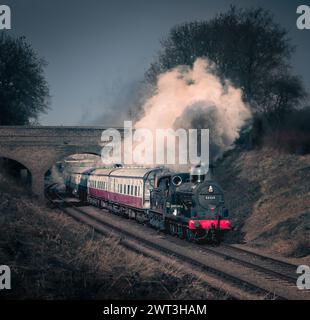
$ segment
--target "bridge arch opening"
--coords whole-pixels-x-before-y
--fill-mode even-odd
[[[18,186],[23,186],[26,190],[31,191],[32,183],[32,174],[31,172],[25,165],[18,161],[8,157],[4,157],[0,156],[0,174],[1,176],[9,178],[14,183]]]

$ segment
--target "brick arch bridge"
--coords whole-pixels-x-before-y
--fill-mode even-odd
[[[101,137],[104,127],[69,127],[61,126],[57,127],[47,126],[0,126],[0,158],[6,158],[14,160],[18,162],[27,168],[31,174],[32,188],[33,193],[41,198],[44,196],[44,177],[46,172],[58,161],[63,159],[68,156],[75,154],[88,153],[100,155],[102,148]],[[122,135],[122,129],[119,129],[121,133]]]

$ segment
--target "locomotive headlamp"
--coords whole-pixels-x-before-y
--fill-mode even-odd
[[[209,194],[210,193],[213,193],[214,189],[213,191],[213,188],[211,184],[208,189]]]

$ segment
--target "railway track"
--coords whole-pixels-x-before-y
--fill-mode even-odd
[[[205,247],[201,250],[208,253],[214,253],[225,258],[226,260],[230,260],[235,261],[240,264],[254,269],[260,272],[262,272],[271,277],[275,277],[287,282],[287,283],[292,285],[296,284],[297,278],[296,270],[298,266],[260,254],[232,245],[223,244],[219,247]]]
[[[106,234],[112,234],[120,239],[121,244],[132,250],[162,262],[178,263],[189,270],[192,274],[208,283],[214,290],[225,291],[233,298],[242,299],[310,299],[309,295],[298,290],[296,286],[296,266],[285,262],[270,258],[230,245],[222,245],[218,247],[207,247],[199,246],[171,237],[167,239],[153,230],[145,234],[140,233],[142,226],[129,220],[125,220],[131,226],[130,231],[124,225],[124,219],[118,217],[112,214],[102,214],[102,210],[89,206],[79,206],[66,200],[56,192],[51,192],[52,188],[48,188],[45,193],[49,201],[76,219],[89,225],[99,232]]]

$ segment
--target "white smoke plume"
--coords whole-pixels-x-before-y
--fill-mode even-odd
[[[166,129],[170,128],[199,129],[205,128],[210,130],[210,157],[213,161],[218,158],[226,151],[233,147],[235,141],[239,136],[240,129],[251,116],[249,108],[242,100],[242,93],[240,89],[234,87],[227,81],[222,81],[211,71],[215,68],[208,60],[200,58],[195,61],[192,68],[185,66],[179,66],[171,70],[160,75],[157,81],[157,91],[143,105],[144,116],[135,123],[135,128],[147,128],[155,130],[161,128]]]

